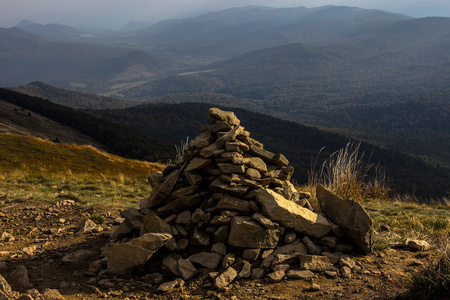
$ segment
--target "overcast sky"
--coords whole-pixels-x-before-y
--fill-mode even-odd
[[[194,12],[218,10],[233,7],[252,5],[261,5],[273,7],[296,7],[300,6],[315,7],[326,5],[342,5],[385,10],[393,12],[402,13],[415,17],[434,16],[445,16],[450,17],[450,0],[323,0],[281,0],[277,1],[259,0],[0,0],[0,27],[12,27],[24,19],[43,24],[58,23],[78,27],[89,27],[96,26],[118,29],[130,21],[156,22],[164,19],[184,17]]]

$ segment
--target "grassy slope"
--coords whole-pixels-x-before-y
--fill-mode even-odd
[[[99,205],[126,207],[132,206],[136,207],[141,199],[149,195],[151,189],[146,179],[149,174],[160,170],[164,167],[160,164],[131,160],[105,153],[91,146],[75,146],[58,144],[30,137],[6,134],[0,134],[0,193],[0,197],[6,195],[14,201],[30,201],[35,200],[52,202],[68,199],[81,203]]]
[[[1,134],[0,137],[0,169],[4,172],[8,170],[25,171],[32,173],[48,173],[68,172],[73,174],[112,175],[122,174],[135,177],[146,176],[162,168],[160,164],[151,163],[134,160],[130,160],[103,152],[91,146],[81,146],[67,145],[54,143],[31,137],[7,134]]]

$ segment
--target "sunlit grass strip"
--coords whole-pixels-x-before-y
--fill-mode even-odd
[[[164,166],[160,164],[128,159],[110,154],[91,146],[83,146],[58,144],[36,138],[7,134],[0,134],[0,171],[5,172],[18,172],[23,171],[29,174],[48,174],[55,173],[108,175],[115,176],[122,173],[126,176],[147,176],[154,172],[162,170]]]

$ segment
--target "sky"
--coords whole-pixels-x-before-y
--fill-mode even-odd
[[[117,29],[132,21],[142,21],[150,23],[154,23],[161,20],[186,17],[203,12],[219,10],[234,7],[241,7],[251,5],[260,5],[274,7],[317,7],[325,5],[341,5],[372,9],[379,9],[404,14],[415,17],[436,16],[443,16],[450,17],[450,0],[310,0],[280,0],[276,1],[260,0],[0,0],[0,27],[9,28],[15,26],[23,19],[42,24],[58,23],[75,27],[97,27]]]

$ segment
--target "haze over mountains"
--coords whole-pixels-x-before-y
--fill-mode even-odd
[[[228,105],[334,131],[384,147],[413,155],[441,167],[450,168],[450,61],[450,18],[442,17],[413,18],[409,16],[382,11],[340,6],[326,6],[314,8],[275,8],[250,6],[213,12],[189,18],[169,20],[150,25],[143,23],[131,23],[120,30],[105,32],[86,31],[59,24],[44,25],[26,21],[13,28],[0,28],[0,86],[8,86],[12,89],[51,100],[67,106],[96,109],[103,108],[125,108],[144,101],[156,103],[180,103],[203,102],[212,105]],[[107,114],[127,123],[134,110],[127,109]],[[61,88],[82,92],[115,97],[107,98],[70,92]]]

